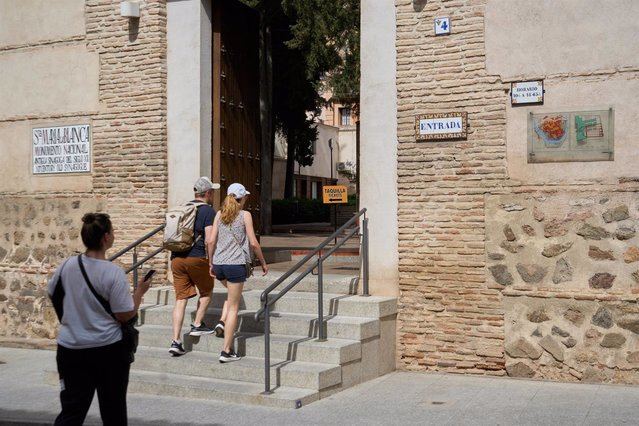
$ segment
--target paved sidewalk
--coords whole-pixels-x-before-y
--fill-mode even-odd
[[[128,399],[130,425],[192,424],[247,425],[304,425],[335,424],[364,425],[554,425],[610,425],[639,423],[639,387],[604,385],[568,384],[495,378],[413,373],[394,373],[350,389],[297,410],[286,410],[212,402],[130,394]],[[0,376],[2,380],[0,391],[0,424],[51,424],[59,408],[57,388],[43,384],[43,371],[55,369],[54,351],[0,348]],[[86,424],[100,424],[96,399]]]

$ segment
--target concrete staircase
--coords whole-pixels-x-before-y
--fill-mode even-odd
[[[188,336],[189,325],[195,315],[196,297],[188,302],[183,339],[188,354],[181,357],[171,357],[168,352],[171,336],[171,314],[175,298],[172,287],[153,288],[147,294],[140,312],[140,345],[130,375],[129,392],[207,399],[281,407],[297,408],[349,387],[393,371],[395,367],[395,324],[397,305],[395,298],[355,296],[357,280],[343,275],[324,274],[324,314],[328,340],[318,343],[317,298],[317,278],[309,275],[292,291],[283,296],[275,305],[270,318],[271,338],[271,365],[270,369],[272,394],[262,395],[264,388],[264,347],[263,322],[255,322],[254,315],[260,306],[259,298],[262,290],[283,273],[273,272],[267,277],[252,277],[245,287],[241,304],[239,329],[235,339],[235,349],[243,358],[235,363],[219,364],[218,359],[223,340],[212,335],[197,337]],[[205,321],[209,326],[216,323],[226,296],[225,289],[216,282],[216,288]]]

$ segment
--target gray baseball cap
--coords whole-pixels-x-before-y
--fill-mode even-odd
[[[214,183],[207,177],[203,176],[196,181],[194,185],[194,192],[198,194],[202,194],[210,190],[220,189],[220,183]]]

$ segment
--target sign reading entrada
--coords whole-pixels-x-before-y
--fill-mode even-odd
[[[427,140],[432,140],[465,139],[467,136],[467,112],[453,112],[451,113],[437,113],[418,115],[416,118],[416,140],[420,141]]]
[[[91,171],[91,143],[90,124],[53,127],[32,128],[32,166],[33,174],[68,173],[83,173]]]

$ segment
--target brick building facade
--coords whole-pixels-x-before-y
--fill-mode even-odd
[[[398,319],[397,367],[406,370],[435,370],[460,373],[518,376],[570,381],[639,382],[639,309],[636,302],[639,289],[639,241],[635,235],[639,217],[636,130],[629,130],[639,117],[639,105],[634,97],[639,91],[639,67],[632,42],[618,33],[637,33],[637,5],[622,1],[611,8],[593,0],[572,18],[566,18],[570,2],[474,1],[395,1],[396,6],[397,169],[400,313]],[[615,161],[532,164],[526,163],[526,118],[528,113],[595,108],[601,106],[615,108]],[[415,115],[451,111],[467,111],[469,132],[466,140],[446,142],[415,142]],[[520,108],[510,106],[510,82],[543,78],[546,93],[545,105]],[[434,36],[434,19],[445,16],[451,19],[452,35]],[[576,51],[617,49],[616,53],[586,56],[571,52]],[[607,22],[616,22],[616,30],[604,30]]]
[[[57,320],[47,300],[45,290],[47,276],[60,260],[83,247],[79,238],[80,217],[87,211],[105,211],[112,216],[116,233],[116,247],[123,247],[162,222],[167,203],[166,94],[166,2],[143,1],[142,18],[134,21],[120,16],[118,4],[108,0],[94,1],[62,1],[52,11],[50,2],[3,3],[0,18],[5,31],[0,39],[0,56],[2,79],[0,91],[9,102],[0,113],[0,135],[2,146],[9,153],[3,160],[3,182],[0,186],[0,313],[1,335],[12,337],[54,338]],[[33,126],[90,123],[92,132],[92,172],[87,174],[59,176],[31,174],[30,136]],[[72,62],[77,68],[64,69],[64,63]],[[51,28],[51,19],[59,20],[58,28]],[[25,22],[34,24],[24,33]]]

